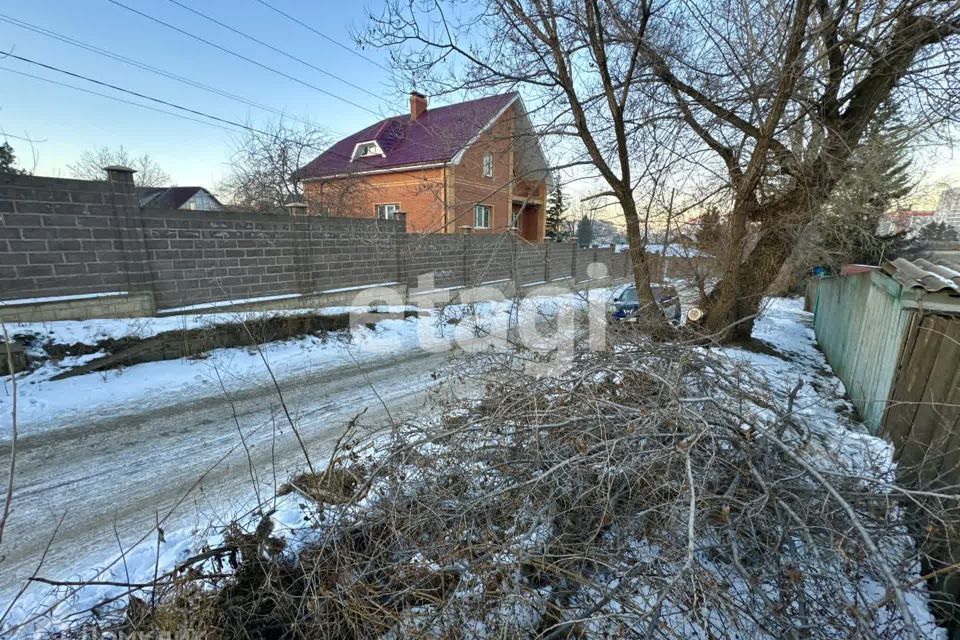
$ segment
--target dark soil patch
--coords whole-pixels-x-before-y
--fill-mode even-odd
[[[181,329],[164,332],[148,338],[125,337],[118,339],[105,339],[91,345],[83,343],[67,344],[50,343],[37,345],[37,337],[25,334],[17,337],[28,346],[41,346],[51,360],[57,361],[69,356],[80,356],[104,352],[110,354],[60,373],[50,379],[58,380],[95,371],[105,370],[149,362],[199,356],[214,349],[248,346],[310,335],[321,335],[350,328],[350,313],[328,315],[309,314],[286,316],[273,316],[195,329]],[[404,311],[403,318],[416,317],[417,311]],[[377,312],[368,312],[367,317]]]
[[[792,358],[787,354],[781,351],[769,343],[759,339],[750,337],[752,338],[734,341],[725,346],[737,347],[747,351],[766,355],[776,357],[783,360],[790,361]]]
[[[304,472],[295,476],[278,490],[278,495],[282,496],[296,491],[321,504],[342,504],[352,501],[358,485],[365,477],[362,469],[336,467],[315,473]]]

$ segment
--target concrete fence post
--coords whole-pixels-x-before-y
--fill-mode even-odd
[[[543,279],[546,284],[550,282],[550,242],[543,242],[544,252],[544,274]]]
[[[394,233],[391,236],[391,240],[394,246],[396,265],[396,271],[394,280],[399,283],[404,289],[405,302],[409,302],[409,291],[411,287],[408,263],[408,245],[406,235],[406,212],[399,212],[395,214],[396,225]]]
[[[119,227],[119,234],[130,293],[148,294],[151,300],[150,305],[154,313],[156,309],[156,303],[153,284],[155,276],[147,247],[141,209],[134,182],[134,169],[118,165],[112,165],[103,168],[107,175],[107,181],[110,186],[110,203]]]
[[[465,227],[462,231],[462,281],[461,283],[463,287],[469,287],[472,283],[471,279],[473,274],[471,272],[470,257],[469,255],[472,244],[470,240],[471,230]]]
[[[298,216],[291,221],[292,240],[295,253],[295,276],[299,292],[304,295],[312,294],[316,289],[313,274],[313,220],[306,215]]]
[[[574,284],[577,282],[577,255],[579,251],[579,243],[575,242],[574,241],[573,246],[571,265],[571,277]]]
[[[282,206],[288,214],[298,216],[304,216],[308,215],[308,205],[303,202],[291,202]]]
[[[513,282],[514,290],[514,294],[517,295],[520,289],[520,278],[518,268],[517,244],[515,234],[511,233],[509,235],[510,239],[511,255],[511,278]]]

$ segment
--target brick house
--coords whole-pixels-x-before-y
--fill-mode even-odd
[[[389,117],[341,140],[298,171],[293,178],[302,183],[309,214],[391,218],[400,211],[406,214],[407,231],[427,233],[502,233],[513,230],[530,243],[544,240],[545,199],[552,182],[546,161],[519,94],[513,93],[492,96],[431,109],[424,94],[410,93],[410,113]]]

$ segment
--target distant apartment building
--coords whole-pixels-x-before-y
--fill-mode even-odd
[[[960,188],[955,187],[944,190],[941,194],[938,205],[934,214],[933,221],[946,223],[960,230]]]

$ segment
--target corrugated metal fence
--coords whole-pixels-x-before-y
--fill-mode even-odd
[[[960,480],[960,314],[924,311],[909,291],[903,298],[900,283],[876,270],[839,277],[820,279],[808,295],[815,313],[814,328],[821,347],[867,425],[894,443],[900,481],[916,488],[956,493]],[[960,574],[955,569],[960,559],[960,510],[953,508],[947,515],[913,531],[917,542],[927,556],[920,573],[934,576],[928,583],[940,622],[947,627],[950,640],[960,640]],[[919,504],[913,510],[918,522],[926,521]]]
[[[905,329],[909,322],[911,312],[901,308],[899,297],[899,285],[877,272],[866,272],[842,277],[826,278],[818,282],[814,304],[814,329],[822,349],[838,377],[843,381],[852,400],[867,425],[876,432],[882,424],[885,407],[895,380],[899,352]]]

